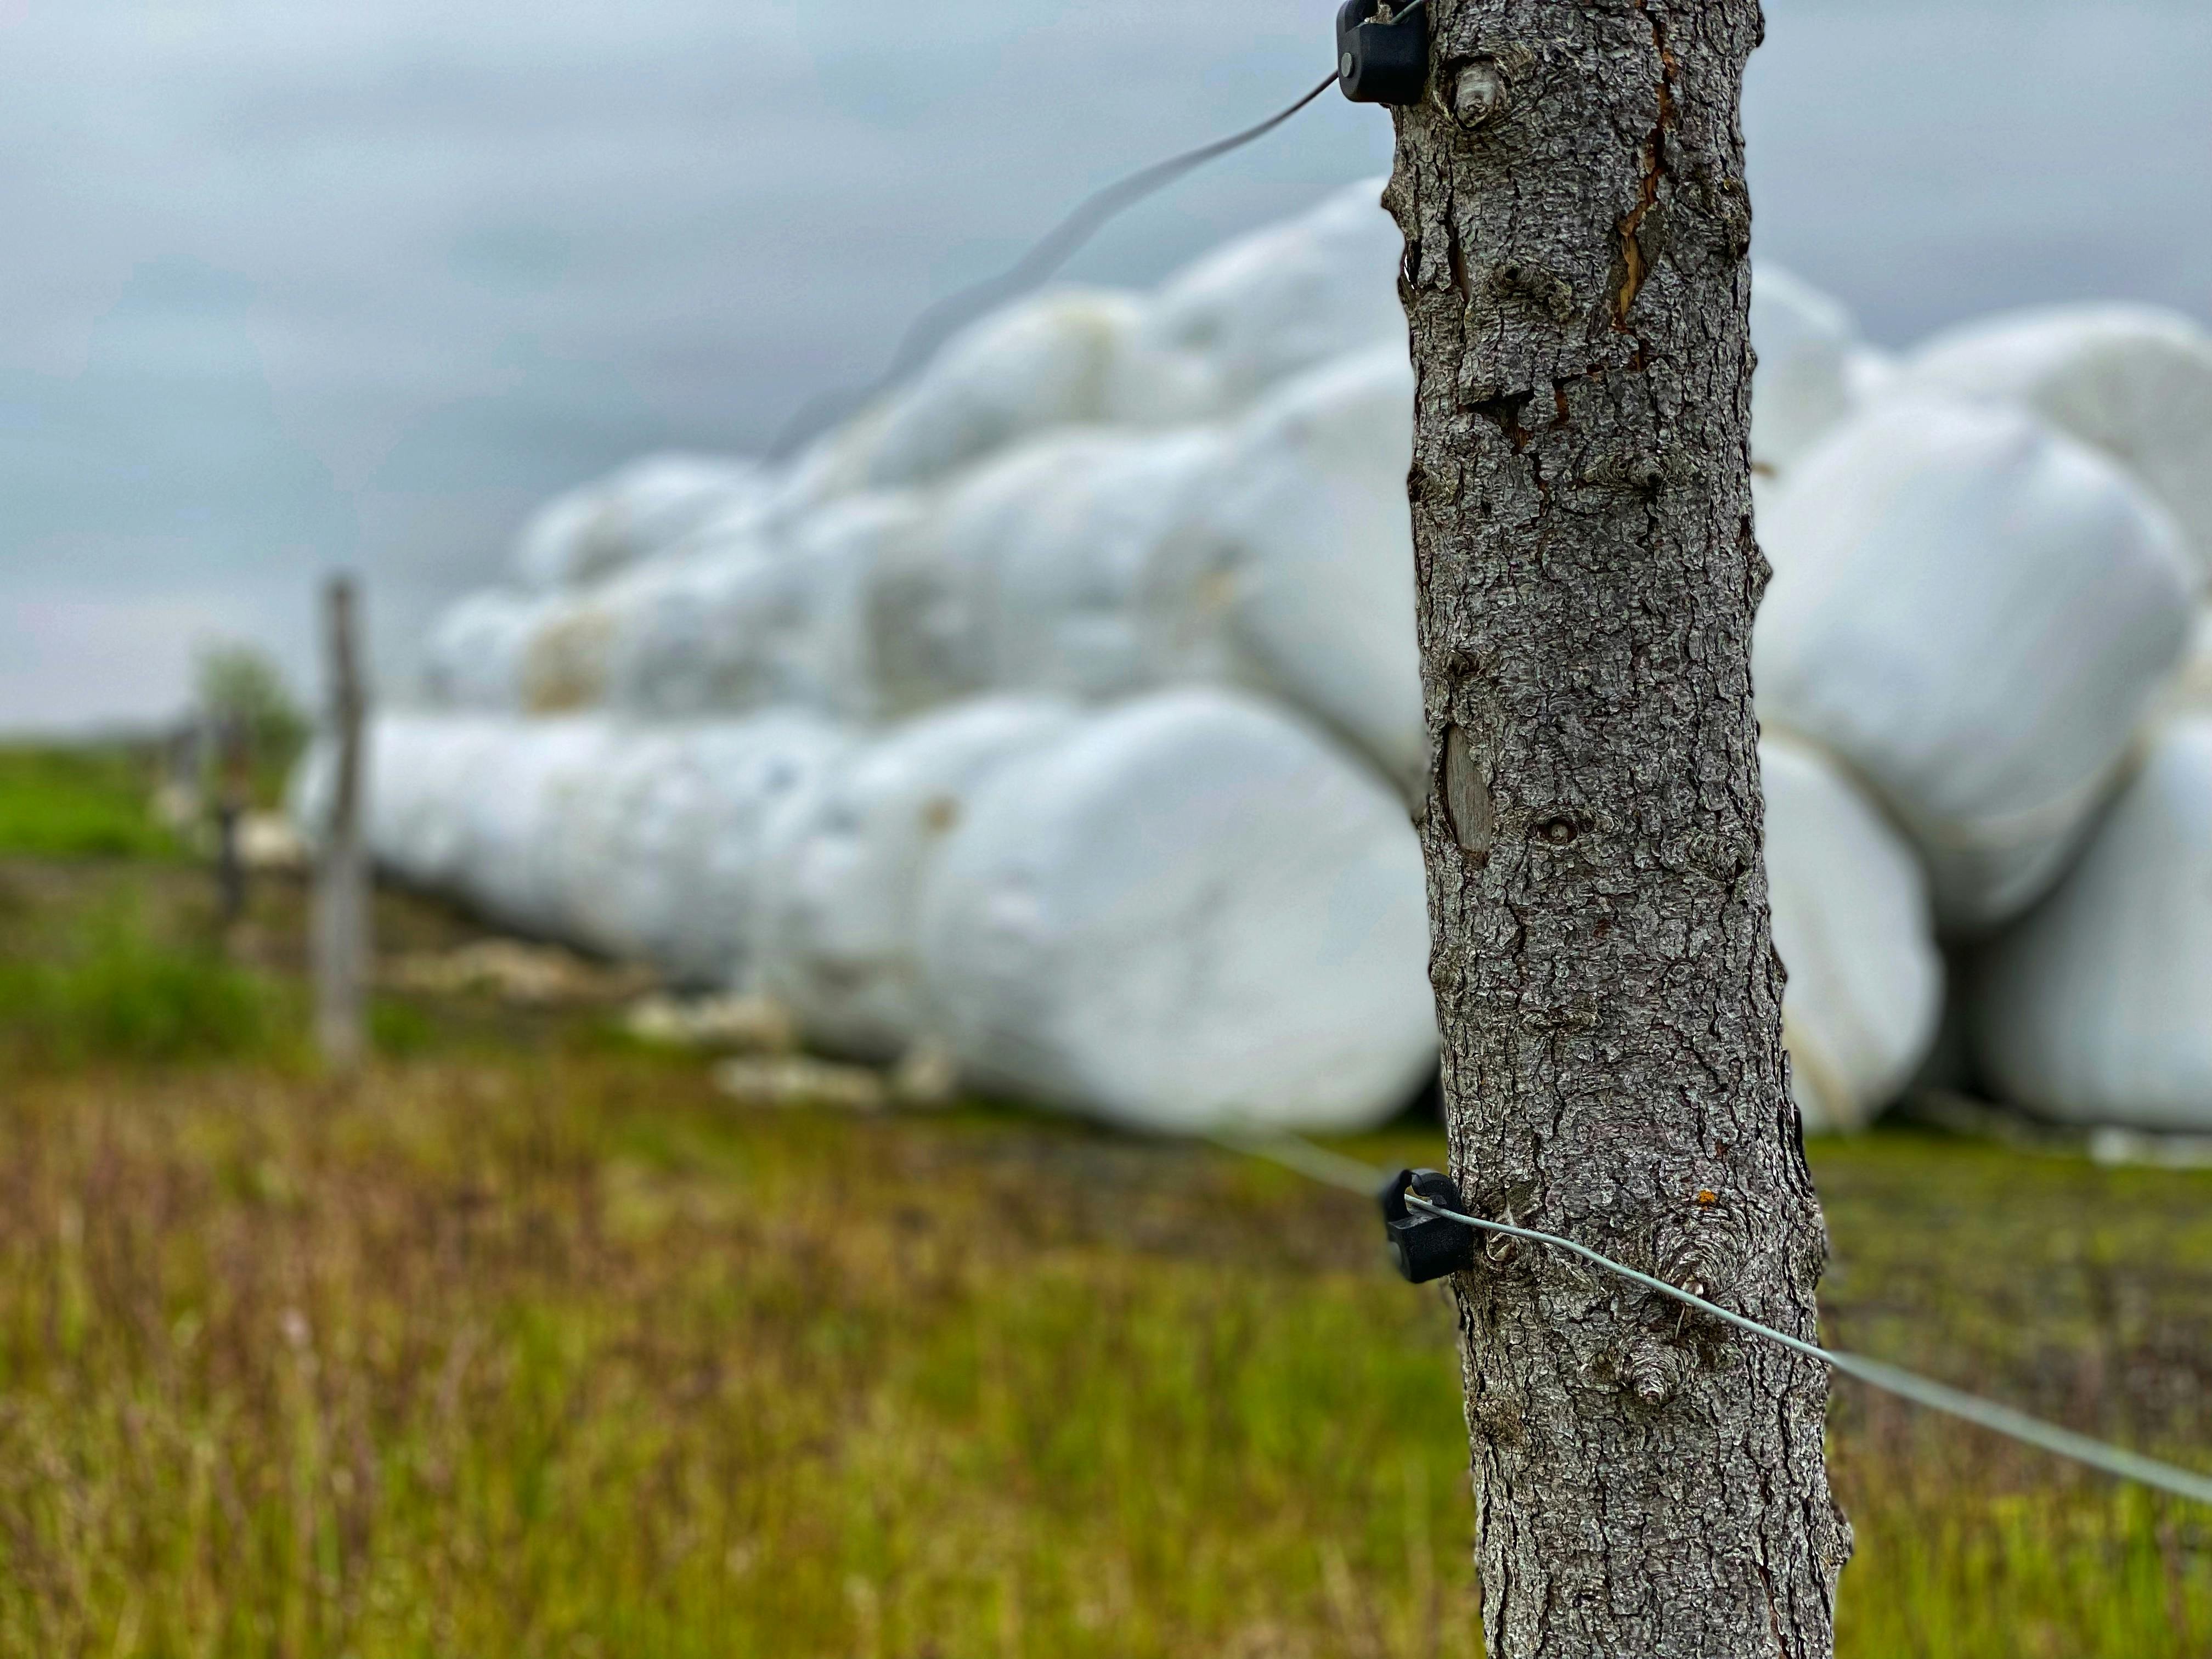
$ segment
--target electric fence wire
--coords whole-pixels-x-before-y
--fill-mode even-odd
[[[1889,1393],[2100,1471],[2203,1504],[2212,1504],[2212,1477],[2116,1447],[1877,1360],[1828,1349],[1760,1323],[1560,1236],[1450,1211],[1409,1191],[1407,1206],[1476,1230],[1564,1249],[1617,1276],[1656,1291]],[[1294,1136],[1249,1139],[1221,1135],[1217,1142],[1232,1150],[1266,1159],[1323,1183],[1374,1199],[1390,1174]]]
[[[832,392],[812,398],[788,422],[771,453],[781,458],[836,417],[869,401],[902,381],[962,328],[981,314],[1037,288],[1056,273],[1112,219],[1206,163],[1255,141],[1280,126],[1337,83],[1334,71],[1291,103],[1249,127],[1147,166],[1099,189],[1084,199],[1012,266],[929,305],[908,325],[886,371],[865,387]]]
[[[808,402],[788,423],[775,450],[782,455],[836,415],[871,399],[902,380],[962,327],[982,313],[1034,289],[1056,273],[1113,218],[1214,159],[1255,142],[1289,120],[1338,82],[1335,70],[1291,103],[1248,128],[1146,167],[1092,192],[1009,268],[927,307],[908,325],[886,372],[864,389],[825,394]],[[2201,1503],[2212,1504],[2212,1478],[2108,1444],[1877,1360],[1827,1349],[1760,1323],[1563,1237],[1450,1211],[1408,1192],[1407,1206],[1473,1229],[1563,1249],[1619,1276],[1892,1394],[2089,1467]],[[1230,1149],[1265,1158],[1326,1184],[1374,1197],[1387,1173],[1291,1135],[1254,1141],[1217,1136]],[[1427,0],[1413,0],[1386,20],[1401,23],[1425,8]]]

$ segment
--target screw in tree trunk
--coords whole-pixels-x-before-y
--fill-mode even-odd
[[[1424,684],[1437,769],[1422,820],[1454,1175],[1482,1211],[1568,1235],[1809,1339],[1825,1240],[1780,1046],[1781,968],[1771,943],[1749,659],[1753,616],[1768,571],[1753,540],[1748,483],[1748,220],[1738,116],[1742,70],[1763,27],[1755,0],[1435,0],[1429,94],[1397,112],[1397,161],[1384,198],[1406,234],[1401,279],[1418,384],[1412,499]],[[1835,1582],[1850,1544],[1823,1468],[1824,1370],[1540,1250],[1492,1250],[1455,1280],[1486,1628],[1493,1659],[1830,1655]]]
[[[349,578],[332,579],[325,592],[325,643],[336,765],[328,823],[324,825],[317,865],[313,917],[317,1040],[326,1063],[341,1071],[357,1065],[366,1048],[365,994],[370,951],[368,869],[361,831],[366,783],[363,749],[367,703],[359,647],[356,590]]]

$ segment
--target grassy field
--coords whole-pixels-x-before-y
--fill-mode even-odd
[[[738,1111],[714,1096],[701,1063],[631,1048],[592,1010],[515,1010],[482,998],[387,1001],[379,1024],[392,1053],[352,1085],[320,1079],[298,1048],[297,890],[267,884],[246,927],[215,940],[199,873],[176,864],[0,858],[0,1655],[939,1656],[1419,1656],[1477,1652],[1464,1437],[1442,1303],[1386,1275],[1364,1206],[1252,1161],[997,1108],[880,1119]],[[2202,1466],[2212,1402],[2212,1177],[2126,1170],[1897,1132],[1813,1149],[1836,1243],[1825,1318],[1832,1340]],[[1843,1651],[1861,1659],[2156,1659],[2212,1652],[2212,1519],[1842,1385],[1832,1419],[1832,1457],[1860,1549],[1843,1583]],[[393,945],[422,949],[469,937],[456,918],[387,896],[379,921]],[[1434,1133],[1413,1125],[1349,1148],[1375,1159],[1438,1155]],[[251,1016],[210,1018],[177,982],[179,963]]]
[[[0,854],[73,858],[106,856],[163,857],[178,851],[173,838],[155,823],[145,804],[154,773],[151,758],[126,746],[86,748],[0,745]]]

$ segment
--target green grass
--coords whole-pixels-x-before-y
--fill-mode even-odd
[[[1418,1655],[1477,1651],[1463,1433],[1444,1309],[1381,1273],[1364,1206],[1235,1158],[1002,1113],[880,1122],[729,1115],[689,1071],[605,1054],[426,1062],[378,1072],[356,1091],[259,1072],[205,1072],[150,1088],[123,1076],[47,1079],[0,1103],[0,1651],[43,1654]],[[1843,1262],[1831,1323],[1855,1343],[2151,1446],[2185,1449],[2203,1425],[2208,1186],[1890,1136],[1820,1152]],[[1838,1398],[1833,1463],[1861,1544],[1843,1589],[1844,1652],[1863,1659],[2194,1656],[2212,1644],[2212,1569],[2203,1516],[1850,1392]],[[1988,1250],[1965,1246],[2003,1198]]]
[[[379,1006],[380,1064],[354,1085],[319,1078],[303,1055],[297,884],[259,883],[246,925],[218,940],[205,872],[184,865],[0,862],[0,1655],[80,1656],[689,1656],[1396,1659],[1479,1652],[1465,1439],[1446,1308],[1384,1273],[1366,1207],[1262,1164],[1005,1109],[878,1121],[734,1112],[713,1096],[702,1066],[609,1039],[599,1016],[410,999]],[[1898,1132],[1812,1149],[1835,1243],[1823,1319],[1830,1340],[2201,1468],[2212,1441],[2212,1176],[2127,1171]],[[2189,1659],[2212,1650],[2212,1518],[1843,1383],[1831,1416],[1832,1468],[1859,1542],[1840,1592],[1846,1659]],[[377,927],[395,949],[444,949],[471,931],[448,915],[386,895]],[[1370,1160],[1437,1161],[1434,1136],[1397,1133],[1351,1148]]]
[[[273,1055],[287,1045],[294,1024],[293,998],[266,976],[233,964],[213,945],[167,944],[151,935],[137,907],[125,904],[90,918],[65,951],[51,959],[0,960],[0,1058],[15,1068],[41,1069],[119,1063],[149,1065]]]
[[[0,854],[55,858],[173,856],[178,850],[173,838],[154,820],[149,808],[150,775],[143,757],[125,747],[70,748],[0,744]]]

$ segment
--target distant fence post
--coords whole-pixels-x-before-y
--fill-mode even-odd
[[[216,872],[220,921],[227,930],[242,920],[246,906],[246,873],[240,842],[242,824],[252,801],[252,757],[250,735],[242,719],[234,713],[219,713],[211,717],[213,765],[216,773]]]
[[[325,597],[325,642],[336,764],[328,820],[322,827],[313,910],[317,1041],[325,1060],[334,1067],[349,1070],[358,1064],[366,1048],[365,1000],[370,955],[368,865],[361,832],[366,785],[363,750],[367,705],[361,659],[356,588],[350,577],[337,576],[329,582]]]

